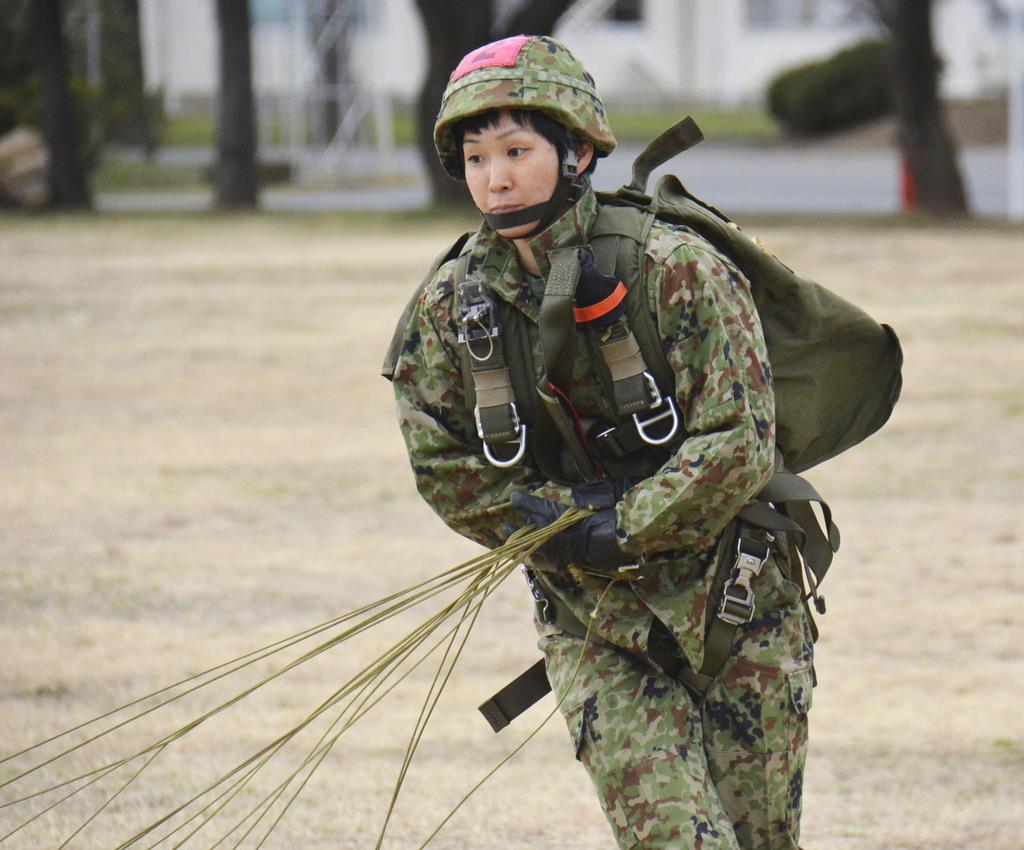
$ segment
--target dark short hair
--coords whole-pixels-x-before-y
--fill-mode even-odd
[[[570,147],[575,151],[579,151],[583,143],[563,125],[540,110],[520,109],[507,109],[509,116],[517,125],[533,129],[555,147],[561,162]],[[500,123],[502,110],[493,107],[481,113],[464,118],[453,126],[452,130],[457,150],[461,153],[465,135],[480,132],[485,129],[495,127]],[[598,158],[596,149],[585,172],[589,174],[594,170]],[[462,168],[461,156],[459,166]]]

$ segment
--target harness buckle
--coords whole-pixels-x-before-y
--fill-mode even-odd
[[[679,415],[675,400],[670,396],[662,396],[653,377],[649,371],[642,373],[646,379],[651,398],[650,409],[651,413],[642,419],[639,413],[633,413],[633,420],[640,438],[646,443],[653,446],[659,446],[664,445],[673,439],[679,429]],[[650,435],[646,429],[667,419],[671,419],[671,426],[665,435],[658,437]]]
[[[486,362],[494,354],[494,341],[501,332],[497,322],[493,299],[485,282],[474,279],[467,279],[460,284],[459,299],[461,305],[457,343],[465,345],[471,357],[478,362]],[[481,355],[474,349],[474,344],[483,340],[487,341],[487,352]]]
[[[722,596],[717,613],[718,618],[731,625],[738,626],[749,624],[753,619],[756,607],[755,598],[750,581],[759,574],[768,556],[768,546],[764,544],[756,554],[743,548],[745,540],[741,537],[737,542],[737,556],[730,577],[723,586]]]
[[[517,438],[507,441],[518,447],[513,456],[507,459],[498,458],[494,453],[485,433],[482,423],[479,404],[474,409],[474,415],[477,433],[483,444],[483,449],[486,459],[494,466],[500,468],[506,468],[514,466],[522,460],[525,454],[527,438],[527,425],[520,420],[515,402],[511,401],[507,404],[510,409],[513,430],[517,431]]]
[[[723,589],[723,594],[717,614],[718,618],[731,625],[737,626],[746,625],[752,621],[755,613],[755,599],[752,590],[748,587],[738,587],[733,579],[730,579]]]

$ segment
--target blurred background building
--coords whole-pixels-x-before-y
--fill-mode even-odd
[[[773,155],[794,158],[793,169],[808,192],[821,181],[811,178],[807,144],[831,155],[820,171],[833,182],[859,160],[880,186],[899,187],[899,197],[873,190],[856,204],[847,197],[865,183],[859,176],[847,189],[833,186],[808,204],[863,211],[913,207],[918,199],[914,180],[931,182],[936,160],[947,160],[941,182],[954,183],[958,154],[985,211],[998,212],[1005,204],[1005,186],[1013,198],[1024,197],[1024,60],[1011,55],[1015,41],[1024,57],[1024,0],[777,0],[473,0],[472,4],[448,0],[48,0],[0,0],[0,41],[8,39],[12,49],[0,51],[0,135],[19,127],[43,130],[38,78],[41,50],[23,45],[67,43],[62,66],[50,61],[50,78],[68,84],[62,115],[81,124],[80,169],[95,175],[101,192],[140,187],[199,190],[241,146],[220,139],[230,129],[258,161],[258,184],[377,190],[373,198],[350,196],[344,202],[411,206],[455,200],[456,190],[433,158],[428,131],[449,70],[471,46],[536,25],[566,41],[594,76],[613,117],[623,151],[601,168],[609,181],[626,172],[635,150],[681,116],[693,112],[713,139],[742,163],[763,165],[767,144],[777,142]],[[32,156],[38,173],[42,140],[18,135],[9,157]],[[51,9],[47,38],[29,37],[30,10]],[[71,134],[51,132],[45,142],[63,163]],[[771,210],[792,193],[790,177],[785,190],[768,192]],[[728,181],[740,166],[731,160],[719,169]],[[229,46],[240,51],[226,65],[220,61]],[[382,190],[405,188],[388,202]],[[846,160],[837,166],[837,140]],[[230,87],[225,67],[237,72]]]
[[[578,0],[560,20],[554,35],[567,41],[592,73],[608,102],[695,103],[722,105],[750,104],[761,101],[767,82],[782,69],[828,54],[873,32],[872,22],[851,0]],[[323,85],[350,86],[400,105],[412,102],[421,83],[425,66],[425,43],[421,21],[411,0],[252,0],[255,84],[263,106],[296,98],[315,103]],[[170,114],[208,106],[216,89],[216,28],[211,0],[141,0],[147,88],[162,89]],[[989,96],[1005,90],[1008,72],[1006,40],[1007,15],[999,0],[938,0],[935,11],[935,39],[943,61],[942,88],[946,97],[967,98]],[[335,44],[340,68],[333,78],[323,75],[323,64]],[[518,0],[499,0],[498,7],[511,12]]]

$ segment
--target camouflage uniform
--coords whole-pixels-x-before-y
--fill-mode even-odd
[[[641,566],[630,583],[557,568],[544,572],[545,587],[582,622],[590,624],[593,643],[538,622],[548,675],[570,729],[576,753],[590,774],[621,848],[795,848],[799,829],[801,786],[812,678],[812,643],[798,588],[783,578],[775,551],[754,583],[758,616],[743,629],[723,670],[702,701],[645,659],[654,622],[675,639],[678,653],[694,671],[701,667],[709,595],[721,533],[734,515],[771,478],[774,462],[774,401],[763,336],[747,283],[732,263],[691,231],[656,222],[647,241],[641,281],[629,297],[646,297],[676,379],[676,397],[688,436],[656,473],[628,489],[616,508],[621,545]],[[547,480],[528,464],[499,469],[486,461],[464,388],[454,311],[455,261],[442,266],[413,309],[394,377],[400,424],[420,493],[453,530],[490,548],[504,543],[508,527],[523,524],[510,502],[513,493],[524,492],[572,506],[571,483]],[[544,364],[536,324],[540,303],[523,274],[513,246],[484,223],[472,247],[468,272],[485,275],[493,294],[528,317],[537,380]],[[575,204],[530,243],[543,277],[548,271],[547,255],[556,249],[586,244],[599,207],[589,187]],[[597,382],[591,348],[578,345],[568,394],[581,416],[614,421],[614,413]]]

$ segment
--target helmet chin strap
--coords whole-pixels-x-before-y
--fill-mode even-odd
[[[559,179],[551,196],[547,201],[507,213],[482,214],[485,220],[495,231],[510,229],[536,221],[538,225],[528,233],[516,238],[531,238],[545,229],[561,214],[572,198],[574,191],[583,187],[584,181],[579,174],[578,161],[575,151],[570,148],[563,159]]]

